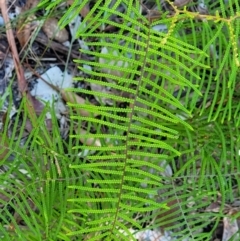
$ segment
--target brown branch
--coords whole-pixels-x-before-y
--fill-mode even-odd
[[[27,85],[26,82],[24,75],[23,69],[20,62],[19,57],[17,50],[15,41],[9,18],[7,12],[7,7],[5,1],[6,0],[0,0],[0,7],[4,21],[5,21],[6,29],[6,33],[8,42],[11,50],[15,68],[17,76],[18,82],[19,91],[23,94],[26,90]]]
[[[0,0],[0,7],[3,18],[5,23],[6,29],[7,41],[8,39],[9,46],[11,50],[12,56],[17,77],[18,85],[19,90],[22,96],[22,97],[26,97],[27,110],[28,110],[30,118],[31,118],[33,126],[36,119],[36,115],[33,106],[32,96],[29,93],[27,89],[27,83],[24,75],[24,71],[20,61],[17,49],[16,44],[11,26],[11,24],[8,16],[8,12],[5,0]]]
[[[35,41],[36,41],[40,43],[45,46],[47,46],[56,51],[64,54],[68,53],[69,49],[69,48],[59,43],[55,42],[51,40],[50,44],[49,42],[50,40],[44,34],[40,33],[36,36]],[[79,52],[77,51],[72,50],[70,54],[72,58],[77,59],[81,58],[80,57]]]

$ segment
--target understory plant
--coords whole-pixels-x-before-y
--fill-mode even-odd
[[[81,104],[73,100],[66,103],[69,111],[69,128],[67,138],[63,138],[59,120],[55,113],[53,105],[46,103],[44,111],[35,119],[29,117],[25,98],[23,98],[12,123],[9,114],[5,120],[1,137],[2,154],[0,201],[0,234],[1,240],[26,240],[69,241],[75,240],[104,241],[136,240],[135,234],[140,231],[153,229],[169,232],[174,240],[210,240],[225,216],[236,220],[239,216],[239,212],[230,212],[228,207],[239,198],[239,181],[240,161],[239,130],[240,120],[239,43],[240,9],[238,0],[204,1],[205,13],[195,9],[202,1],[184,1],[182,5],[177,1],[142,1],[134,0],[112,1],[90,0],[90,9],[77,28],[75,39],[81,39],[86,47],[79,50],[81,54],[79,58],[74,60],[83,75],[75,77],[76,83],[82,81],[88,84],[89,88],[68,87],[67,92],[83,97],[86,101]],[[89,2],[85,0],[74,0],[59,21],[60,28],[68,26],[72,21]],[[61,4],[60,0],[54,1],[40,1],[37,7],[51,14]],[[0,104],[2,109],[5,98],[9,98],[9,107],[13,101],[12,94],[2,96]],[[46,114],[50,114],[53,128],[49,131],[46,121]],[[24,130],[29,122],[34,126],[27,136]],[[11,84],[7,90],[11,93]],[[10,136],[8,129],[12,126]]]

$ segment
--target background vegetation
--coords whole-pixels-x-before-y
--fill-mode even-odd
[[[2,111],[1,158],[1,190],[0,233],[2,240],[67,240],[135,240],[137,232],[151,229],[167,233],[175,240],[213,240],[219,238],[226,239],[227,224],[239,218],[239,125],[240,121],[239,86],[239,26],[240,11],[238,1],[139,1],[130,0],[116,1],[70,1],[65,4],[58,0],[54,1],[18,2],[23,12],[11,24],[11,28],[16,30],[16,40],[24,72],[28,63],[37,74],[42,61],[36,57],[33,64],[29,59],[35,42],[42,30],[44,23],[53,17],[58,17],[60,27],[71,34],[65,64],[65,72],[75,63],[78,67],[72,87],[67,89],[57,88],[58,94],[67,106],[67,112],[59,116],[54,102],[43,101],[44,107],[38,112],[29,93],[22,89],[20,98],[16,89],[16,76],[10,78],[0,103]],[[30,39],[24,39],[20,30],[27,32],[28,28],[37,18],[39,22]],[[76,44],[81,54],[76,58],[71,56]],[[47,35],[50,47],[54,37]],[[62,115],[66,125],[62,125]],[[3,34],[8,29],[3,27]]]

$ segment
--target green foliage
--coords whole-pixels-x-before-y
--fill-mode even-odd
[[[103,101],[98,105],[68,103],[71,113],[69,140],[63,141],[53,109],[47,106],[23,146],[19,148],[27,118],[24,111],[25,105],[23,100],[13,129],[10,150],[16,157],[8,170],[1,175],[1,194],[9,198],[2,198],[0,215],[3,225],[0,226],[0,234],[4,240],[128,240],[135,240],[129,230],[134,227],[141,229],[145,222],[149,223],[147,229],[161,226],[166,220],[154,220],[158,214],[163,214],[171,208],[167,204],[172,200],[176,201],[178,209],[174,211],[171,219],[173,234],[177,240],[211,240],[212,233],[225,214],[224,205],[231,202],[239,195],[239,130],[240,112],[239,72],[238,40],[239,36],[239,5],[237,0],[226,3],[222,0],[217,4],[213,1],[206,1],[209,13],[205,15],[172,6],[175,10],[173,16],[163,12],[159,5],[158,11],[163,14],[159,19],[151,20],[143,16],[140,1],[103,1],[97,0],[80,25],[76,36],[85,41],[89,49],[80,49],[81,53],[87,55],[92,60],[80,59],[75,60],[79,67],[87,76],[85,82],[111,88],[112,94],[90,90],[75,88],[67,90],[89,98],[93,96]],[[76,1],[60,20],[61,27],[69,23],[85,5],[87,1]],[[44,123],[44,117],[47,111],[51,112],[54,124],[53,132],[49,133]],[[81,138],[101,141],[101,145],[90,145],[79,143]],[[218,212],[205,212],[211,203],[220,203]],[[108,33],[103,30],[105,25],[115,26],[118,32]],[[89,116],[82,116],[73,111],[83,109],[89,111]],[[201,229],[213,223],[213,230],[204,233]],[[167,31],[156,31],[157,25],[167,25]],[[85,126],[86,134],[76,132],[76,127]],[[166,165],[171,165],[173,175],[166,175]],[[47,7],[49,11],[61,1],[53,1]],[[112,20],[112,16],[119,17],[123,22],[119,23]],[[104,104],[103,98],[110,100],[112,105]],[[28,170],[28,175],[21,173],[20,169]],[[23,124],[19,131],[20,114]],[[124,6],[124,11],[119,11],[119,5]],[[42,1],[42,7],[46,7],[46,0]],[[109,53],[100,52],[105,47]],[[19,225],[18,219],[21,219],[24,225]],[[83,80],[80,76],[76,81]]]

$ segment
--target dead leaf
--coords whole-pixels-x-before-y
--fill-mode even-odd
[[[193,0],[175,0],[174,3],[174,5],[178,7],[182,7],[186,5]]]
[[[67,0],[67,3],[68,5],[72,5],[74,2],[74,0]]]
[[[80,14],[83,18],[86,17],[90,10],[89,5],[88,3],[81,9]]]
[[[89,5],[89,3],[85,3],[87,4],[80,10],[80,14],[83,18],[86,17],[90,10]],[[67,0],[67,5],[71,5],[70,6],[74,3],[74,0]]]
[[[81,137],[80,140],[82,143],[88,146],[93,146],[100,147],[102,146],[101,143],[100,139],[96,138],[87,137],[89,138],[87,138]],[[87,134],[87,131],[81,128],[80,131],[80,133],[77,133],[81,135],[79,136],[83,136]]]
[[[20,20],[18,22],[17,26],[17,30],[16,35],[21,47],[23,47],[22,48],[26,46],[28,42],[31,37],[32,29],[33,31],[34,27],[33,21],[35,17],[36,16],[30,16],[26,21]]]
[[[176,224],[176,219],[177,219],[179,215],[178,211],[180,210],[180,205],[179,203],[180,201],[176,199],[175,199],[168,202],[167,205],[169,208],[169,210],[161,210],[160,214],[157,217],[156,221],[157,223],[160,227],[161,231],[164,231],[164,228],[167,228],[172,226]]]
[[[33,27],[33,20],[37,19],[36,18],[34,14],[32,14],[25,18],[20,17],[17,22],[17,30],[16,35],[22,48],[27,44],[31,36],[31,34]],[[27,0],[25,4],[21,4],[22,8],[20,6],[20,13],[24,16],[23,12],[24,13],[30,10],[31,10],[37,6],[39,2],[39,0]]]
[[[73,103],[76,104],[84,104],[86,103],[85,99],[84,99],[76,94],[72,92],[65,91],[64,89],[59,89],[59,93],[60,92],[63,99],[64,100],[67,102]],[[77,107],[74,109],[76,113],[80,114],[82,116],[91,116],[91,115],[95,116],[99,115],[96,113],[92,113],[82,108],[77,108]],[[91,105],[90,103],[89,105]]]
[[[39,115],[40,115],[45,107],[45,105],[43,103],[33,96],[32,95],[33,105],[34,109],[36,114]]]
[[[36,7],[38,4],[40,0],[26,0],[26,4],[24,5],[22,6],[24,6],[22,10],[25,11],[30,10]]]
[[[222,241],[228,241],[230,240],[235,241],[239,241],[240,236],[238,235],[240,234],[236,234],[239,230],[238,224],[238,220],[235,218],[231,218],[231,215],[234,216],[234,214],[238,213],[239,211],[240,210],[232,209],[231,209],[228,214],[229,217],[224,217],[223,220],[224,227]],[[234,239],[233,237],[234,235]]]
[[[86,103],[85,99],[74,93],[60,88],[50,83],[41,76],[33,69],[29,66],[28,66],[37,77],[40,77],[38,78],[44,82],[42,83],[44,83],[50,87],[55,91],[60,94],[61,94],[62,99],[66,102],[69,102],[75,104],[84,104]],[[90,115],[96,116],[99,114],[97,113],[91,113],[88,111],[82,108],[77,108],[73,107],[75,112],[82,116],[92,116]],[[56,72],[52,72],[52,71],[48,73],[50,74],[51,72],[51,75]],[[93,105],[91,104],[90,104],[88,105]],[[57,71],[56,73],[58,73]]]
[[[69,39],[69,35],[67,30],[64,28],[65,29],[60,29],[58,24],[58,20],[54,18],[49,18],[44,22],[43,29],[44,33],[48,36],[49,39],[54,39],[59,42],[65,42]]]

